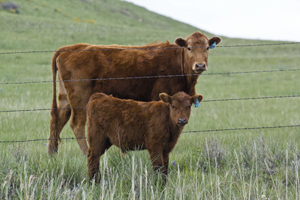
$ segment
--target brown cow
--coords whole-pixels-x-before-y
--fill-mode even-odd
[[[59,48],[52,58],[53,90],[53,95],[50,125],[50,132],[48,149],[48,153],[51,154],[58,151],[58,139],[63,128],[71,116],[70,125],[76,137],[79,138],[85,137],[86,111],[85,107],[91,95],[97,92],[102,92],[123,99],[132,99],[142,101],[146,101],[159,100],[158,95],[163,92],[173,95],[179,91],[183,91],[192,96],[196,94],[195,89],[195,85],[198,77],[202,72],[207,70],[207,62],[209,49],[212,44],[217,44],[222,40],[218,37],[214,37],[210,39],[200,32],[196,32],[185,39],[179,38],[175,40],[175,44],[170,44],[169,42],[142,46],[134,46],[100,45],[78,44]],[[128,77],[159,76],[164,76],[167,75],[182,75],[182,76],[127,79],[100,80],[98,79]],[[77,139],[82,152],[86,154],[88,148],[85,139]],[[58,74],[59,84],[58,107],[56,97],[56,73]],[[68,80],[86,79],[81,81],[68,81]],[[64,109],[69,107],[73,109]]]
[[[172,96],[162,92],[159,96],[162,101],[141,102],[132,100],[124,100],[109,96],[103,93],[97,93],[92,95],[87,106],[88,144],[89,142],[88,157],[88,172],[90,180],[94,178],[96,173],[99,172],[99,159],[102,154],[113,145],[119,147],[122,152],[129,150],[142,150],[147,149],[150,155],[154,171],[160,169],[165,176],[168,174],[169,153],[173,150],[183,129],[184,125],[188,123],[191,111],[191,105],[196,102],[202,100],[202,95],[198,95],[190,96],[183,92],[179,92]]]

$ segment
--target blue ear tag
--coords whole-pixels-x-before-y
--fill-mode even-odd
[[[199,101],[197,97],[195,104],[195,108],[198,107],[199,107]]]
[[[216,46],[216,40],[214,43],[210,45],[210,49],[214,49]]]

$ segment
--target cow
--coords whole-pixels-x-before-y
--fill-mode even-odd
[[[197,31],[185,39],[181,38],[177,38],[174,45],[168,42],[162,43],[157,43],[141,46],[96,45],[84,44],[76,44],[59,48],[54,54],[52,60],[53,95],[51,108],[50,129],[48,148],[48,154],[52,155],[58,151],[58,145],[60,141],[60,132],[71,117],[70,125],[83,154],[86,155],[88,147],[85,139],[86,110],[85,108],[91,95],[98,92],[102,92],[106,94],[111,94],[116,97],[124,99],[130,99],[142,101],[157,101],[160,93],[164,92],[173,95],[179,91],[183,91],[192,96],[196,94],[195,87],[198,78],[201,73],[207,70],[209,49],[220,43],[221,38],[215,36],[210,39],[202,33]],[[58,106],[56,98],[56,73],[58,78]]]
[[[199,95],[190,96],[184,92],[179,92],[170,97],[167,93],[158,94],[161,101],[144,102],[126,99],[121,99],[101,93],[96,93],[91,96],[87,106],[87,118],[88,142],[89,146],[88,151],[87,160],[89,180],[97,178],[96,174],[99,173],[99,160],[101,155],[113,145],[119,147],[123,153],[129,150],[142,150],[147,149],[150,155],[154,171],[161,170],[162,174],[166,177],[168,173],[169,154],[175,146],[185,125],[187,124],[190,116],[192,103],[198,103],[202,100],[203,96]]]

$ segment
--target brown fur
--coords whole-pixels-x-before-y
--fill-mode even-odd
[[[49,155],[58,151],[58,140],[54,138],[60,138],[61,131],[71,116],[70,125],[76,137],[85,138],[86,109],[78,108],[74,107],[85,107],[91,95],[97,92],[102,92],[123,99],[132,99],[142,101],[146,101],[159,100],[158,96],[162,91],[172,95],[179,91],[183,91],[192,96],[195,95],[195,86],[197,82],[198,75],[207,69],[207,62],[209,45],[215,41],[218,43],[222,40],[218,37],[214,37],[209,40],[205,35],[199,32],[196,32],[185,39],[179,38],[176,39],[176,44],[163,43],[140,46],[97,45],[79,44],[61,47],[54,55],[52,61],[53,85],[53,93],[48,151]],[[164,78],[152,78],[117,80],[107,80],[67,81],[65,80],[129,77],[156,76],[167,75],[184,75],[186,74],[196,74],[196,76],[188,76]],[[78,139],[79,146],[85,155],[87,151],[87,145],[85,139]],[[56,71],[59,80],[64,81],[59,83],[58,106],[56,100]],[[200,68],[195,69],[196,64],[200,64]],[[196,46],[201,46],[205,48],[191,48]],[[67,108],[73,106],[72,110],[60,108]],[[175,48],[179,46],[184,48]]]
[[[88,171],[90,180],[94,178],[99,171],[99,159],[102,154],[113,145],[119,147],[123,153],[128,150],[140,150],[147,149],[150,155],[154,170],[162,170],[163,174],[167,177],[169,158],[169,154],[175,146],[185,124],[187,124],[190,116],[191,106],[197,99],[201,101],[203,97],[199,95],[190,96],[183,92],[179,92],[172,96],[162,93],[159,95],[162,101],[142,102],[131,100],[126,100],[120,99],[101,93],[97,93],[91,96],[90,100],[87,107],[88,141],[89,145],[88,154]]]

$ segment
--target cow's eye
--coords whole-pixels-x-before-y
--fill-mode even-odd
[[[210,48],[211,47],[207,47],[207,52]]]
[[[172,105],[172,108],[175,109],[175,106]]]
[[[186,48],[190,51],[192,49],[189,47]]]
[[[191,105],[187,107],[187,109],[188,111],[191,107]]]

